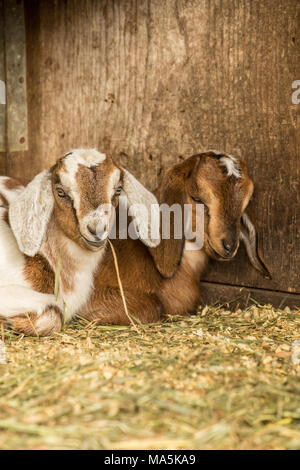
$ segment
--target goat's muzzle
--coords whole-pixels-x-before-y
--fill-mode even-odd
[[[221,253],[215,249],[213,247],[209,239],[207,237],[207,243],[208,247],[214,258],[220,261],[227,261],[231,260],[235,256],[239,246],[239,242],[238,240],[233,244],[229,244],[225,242],[227,241],[222,240],[222,248],[223,253]]]
[[[90,240],[85,237],[81,234],[81,236],[86,245],[88,245],[89,248],[93,248],[98,249],[102,248],[106,243],[106,241],[107,239]]]

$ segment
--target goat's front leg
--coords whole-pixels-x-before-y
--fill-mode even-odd
[[[119,288],[107,287],[102,286],[95,289],[90,300],[81,314],[83,317],[100,325],[131,325],[130,319],[126,314]],[[160,321],[162,316],[162,307],[160,302],[152,295],[137,291],[125,290],[124,294],[129,314],[135,323],[134,317],[143,323],[154,323]]]
[[[62,313],[57,303],[54,295],[41,293],[33,290],[29,288],[17,285],[0,286],[0,318],[13,330],[27,335],[38,336],[49,336],[61,330],[62,326]]]
[[[49,306],[39,315],[33,312],[26,313],[10,317],[9,319],[5,319],[5,323],[14,331],[30,336],[51,336],[55,333],[61,331],[62,327],[62,315],[60,309],[54,306]]]

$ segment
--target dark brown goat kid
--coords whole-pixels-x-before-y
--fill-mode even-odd
[[[231,156],[214,151],[209,151],[193,156],[182,162],[171,166],[164,174],[156,194],[159,204],[191,204],[193,208],[193,229],[195,224],[196,204],[203,203],[205,208],[204,223],[204,244],[202,249],[195,251],[189,251],[189,242],[184,239],[162,239],[157,248],[149,248],[139,241],[130,239],[113,241],[118,260],[119,268],[129,314],[145,323],[158,321],[166,314],[186,314],[196,311],[200,301],[200,281],[210,257],[219,261],[231,260],[235,255],[241,240],[245,244],[248,256],[253,266],[265,276],[270,277],[269,272],[258,252],[256,229],[245,211],[253,192],[254,185],[247,172],[245,163]],[[99,270],[95,278],[94,290],[83,315],[99,324],[127,325],[129,321],[123,306],[111,250],[107,249]]]

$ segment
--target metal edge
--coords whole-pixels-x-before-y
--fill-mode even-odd
[[[4,7],[5,54],[6,78],[6,93],[7,103],[6,107],[7,125],[7,150],[11,152],[28,150],[28,135],[27,112],[26,72],[26,41],[25,32],[24,5],[23,1],[13,0],[5,0]]]
[[[3,5],[3,0],[0,0],[0,81],[1,81],[0,85],[1,89],[0,92],[1,96],[0,97],[0,152],[6,152],[6,136],[5,138],[6,130],[6,106],[1,98],[3,97],[3,89],[5,86],[5,65],[4,60],[5,62],[4,45],[4,28]]]

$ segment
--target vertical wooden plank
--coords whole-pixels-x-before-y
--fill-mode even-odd
[[[6,153],[5,155],[6,147],[6,102],[5,81],[4,48],[4,29],[3,6],[3,0],[0,0],[0,174],[4,174],[6,167],[5,163]]]
[[[26,45],[23,1],[17,0],[5,0],[4,7],[4,11],[5,23],[4,27],[5,35],[5,57],[6,75],[7,115],[7,143],[8,151],[12,152],[28,150],[27,110],[26,79]]]

